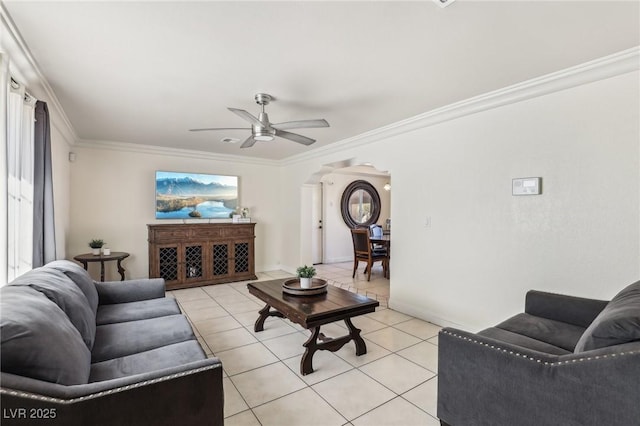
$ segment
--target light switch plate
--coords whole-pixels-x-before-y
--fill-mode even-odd
[[[541,194],[541,177],[531,177],[529,178],[516,178],[512,180],[512,195],[537,195]]]

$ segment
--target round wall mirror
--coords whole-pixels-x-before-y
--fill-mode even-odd
[[[358,180],[349,184],[343,193],[341,200],[341,211],[344,221],[350,228],[361,227],[367,227],[372,224],[375,224],[380,216],[381,204],[379,195],[375,187],[368,182],[363,180]]]

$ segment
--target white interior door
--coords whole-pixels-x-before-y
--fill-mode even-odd
[[[323,263],[323,218],[322,214],[323,208],[323,200],[322,196],[323,190],[322,183],[314,185],[312,192],[312,234],[311,238],[312,252],[312,264],[318,264]]]

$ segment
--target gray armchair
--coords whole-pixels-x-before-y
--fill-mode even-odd
[[[534,291],[527,292],[525,311],[495,326],[475,334],[451,328],[442,329],[439,338],[438,415],[443,425],[458,426],[535,426],[558,425],[567,426],[640,425],[640,280],[624,289],[609,302]]]

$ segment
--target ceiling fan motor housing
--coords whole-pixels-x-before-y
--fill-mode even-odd
[[[254,98],[257,104],[264,106],[264,105],[268,105],[271,100],[272,100],[272,96],[268,94],[261,93],[257,93]]]
[[[269,141],[273,140],[276,134],[276,130],[271,127],[267,113],[261,112],[258,118],[262,125],[262,126],[253,125],[253,135],[255,140],[262,141]]]

